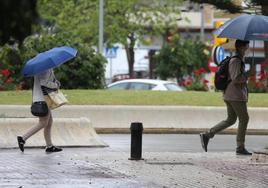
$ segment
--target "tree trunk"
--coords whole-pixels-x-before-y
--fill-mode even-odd
[[[149,50],[148,54],[149,60],[149,78],[152,79],[154,78],[154,76],[153,72],[155,68],[155,65],[153,61],[153,57],[155,54],[156,50]]]
[[[179,70],[176,71],[176,76],[177,84],[180,85],[182,80],[181,71]]]
[[[134,78],[134,68],[135,56],[134,47],[136,40],[133,33],[129,34],[128,38],[130,41],[130,43],[126,45],[125,44],[125,48],[127,56],[128,63],[129,73],[130,78]]]

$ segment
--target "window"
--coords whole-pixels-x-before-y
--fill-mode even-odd
[[[134,90],[150,90],[154,87],[156,86],[154,84],[142,83],[130,83],[130,85],[129,89]]]
[[[164,84],[167,89],[171,91],[182,91],[182,89],[178,86],[176,84],[170,83],[168,84]]]
[[[126,90],[128,87],[129,83],[118,83],[120,84],[116,84],[108,88],[108,89],[113,90]]]

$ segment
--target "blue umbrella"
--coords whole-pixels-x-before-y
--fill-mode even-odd
[[[216,36],[223,38],[230,38],[244,40],[259,40],[268,41],[268,18],[267,16],[257,15],[241,15],[230,20],[225,23],[219,28],[215,31]]]
[[[60,65],[65,62],[72,59],[76,56],[77,52],[77,50],[73,48],[67,46],[63,46],[61,47],[57,47],[44,52],[40,53],[36,56],[28,61],[27,61],[22,70],[22,74],[24,77],[33,76],[44,71],[55,67]]]

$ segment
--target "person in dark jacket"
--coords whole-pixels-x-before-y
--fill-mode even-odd
[[[231,126],[236,122],[237,118],[239,119],[239,123],[237,132],[236,141],[237,143],[236,154],[245,155],[250,155],[253,153],[248,152],[245,146],[245,138],[249,117],[247,107],[248,96],[247,81],[247,76],[245,70],[244,56],[249,47],[249,41],[236,40],[235,44],[236,52],[236,56],[230,59],[229,66],[229,78],[231,81],[228,85],[226,89],[223,93],[223,98],[225,103],[227,107],[227,119],[218,123],[218,124],[213,127],[208,131],[200,134],[201,142],[203,148],[207,153],[207,146],[210,139],[214,137],[214,135],[223,130]]]

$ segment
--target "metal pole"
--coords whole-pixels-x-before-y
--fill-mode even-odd
[[[99,42],[98,51],[101,55],[103,52],[103,12],[104,0],[99,0]]]
[[[200,5],[201,17],[201,22],[200,35],[200,39],[203,43],[204,41],[204,9],[203,4]]]
[[[255,61],[254,63],[255,56],[254,58],[255,54],[254,55],[255,47],[255,40],[253,40],[253,56],[251,64],[251,69],[249,70],[253,70],[254,75],[255,73],[255,79],[257,77],[256,72]]]
[[[255,47],[255,40],[253,40],[253,55],[252,62],[252,66],[254,66],[254,59],[255,53],[254,55]]]

